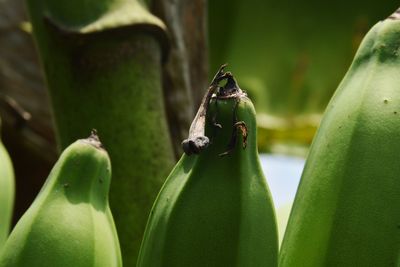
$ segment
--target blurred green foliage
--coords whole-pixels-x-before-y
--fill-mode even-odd
[[[349,66],[360,42],[365,34],[372,25],[385,18],[398,7],[399,3],[393,0],[383,2],[375,1],[344,1],[326,2],[313,0],[303,1],[259,1],[255,0],[243,1],[234,0],[228,1],[209,1],[210,68],[215,69],[226,61],[237,78],[242,89],[247,91],[255,104],[258,114],[265,114],[291,120],[301,114],[304,125],[288,122],[277,124],[272,120],[259,120],[259,126],[272,133],[269,142],[274,142],[273,138],[294,139],[300,143],[308,144],[311,140],[319,121],[314,120],[314,115],[307,119],[308,114],[321,114]],[[260,141],[262,149],[270,146]],[[299,134],[285,132],[293,130]]]
[[[320,112],[324,109],[327,103],[347,69],[361,40],[370,27],[378,21],[384,18],[398,7],[398,1],[385,1],[385,5],[376,1],[338,1],[330,3],[312,0],[308,1],[235,1],[209,1],[209,22],[211,69],[217,69],[221,63],[228,62],[231,69],[240,82],[242,89],[247,90],[256,103],[258,111],[276,114],[284,114]]]

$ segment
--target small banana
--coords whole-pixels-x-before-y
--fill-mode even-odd
[[[256,125],[254,108],[246,94],[241,91],[231,73],[223,71],[224,65],[214,79],[192,124],[188,139],[183,142],[184,154],[165,182],[151,211],[138,259],[137,267],[222,266],[277,266],[278,240],[274,209],[269,191],[259,163],[256,142]],[[226,84],[221,88],[218,83],[225,80]]]
[[[0,139],[0,252],[9,234],[14,204],[15,186],[14,175],[12,163],[6,149]],[[1,120],[0,125],[1,127]]]
[[[364,38],[351,66],[328,106],[310,150],[288,223],[280,254],[280,267],[300,266],[397,266],[400,247],[400,166],[399,162],[400,140],[400,9],[387,19],[376,24]]]
[[[0,267],[122,267],[119,245],[113,220],[108,203],[108,197],[111,175],[110,161],[107,153],[103,148],[96,134],[92,133],[89,138],[77,141],[65,149],[54,167],[40,192],[30,207],[18,222],[6,243],[0,258]]]

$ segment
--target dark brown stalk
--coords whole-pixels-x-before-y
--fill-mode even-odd
[[[205,135],[206,117],[210,101],[215,93],[218,100],[219,99],[236,98],[239,103],[240,98],[246,95],[239,87],[233,75],[229,72],[224,72],[224,68],[228,65],[224,64],[220,68],[214,77],[203,99],[196,115],[191,125],[189,132],[189,137],[182,142],[182,148],[187,155],[198,154],[210,144],[209,138]],[[233,126],[234,128],[231,143],[236,139],[237,129],[241,130],[244,137],[247,137],[247,130],[244,122],[238,123],[236,116],[236,109],[237,105],[235,105]],[[221,154],[222,155],[228,154],[234,147],[228,146],[228,151]],[[219,86],[219,82],[226,80],[226,84],[222,87]],[[214,126],[221,128],[222,126],[214,122]]]

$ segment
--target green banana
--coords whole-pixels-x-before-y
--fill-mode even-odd
[[[259,163],[256,142],[256,127],[254,106],[240,89],[230,73],[223,71],[224,65],[214,79],[191,126],[189,138],[183,142],[184,154],[167,179],[160,192],[153,207],[148,221],[137,264],[138,267],[185,266],[277,266],[278,240],[274,209],[269,191]],[[226,79],[225,87],[219,87],[218,83]],[[233,148],[240,143],[244,148]],[[211,99],[214,92],[218,96]]]
[[[14,175],[12,163],[6,149],[0,139],[0,252],[6,240],[10,230],[12,216],[14,203],[15,187]],[[0,121],[0,127],[1,125],[1,119]]]
[[[329,104],[311,148],[293,206],[280,253],[280,266],[396,266],[400,249],[400,166],[399,161],[400,137],[400,9],[387,19],[376,24],[364,38],[351,66]]]
[[[110,160],[107,154],[94,132],[89,138],[77,141],[65,149],[50,174],[45,184],[31,206],[16,225],[5,245],[0,261],[0,267],[118,267],[122,266],[118,239],[108,202],[108,196],[111,174]]]

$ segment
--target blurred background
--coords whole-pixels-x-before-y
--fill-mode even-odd
[[[229,63],[228,69],[234,73],[242,89],[248,93],[256,106],[259,129],[258,141],[262,164],[276,205],[281,233],[286,222],[308,150],[326,105],[346,72],[363,37],[371,26],[393,13],[399,5],[399,1],[336,1],[328,3],[314,0],[300,1],[264,1],[248,0],[214,1],[196,0],[187,2],[157,0],[150,7],[152,12],[164,20],[170,32],[171,44],[171,53],[165,64],[164,89],[166,93],[168,88],[185,88],[165,95],[171,129],[182,129],[178,135],[170,134],[176,138],[173,142],[179,144],[187,129],[209,80],[221,64]],[[2,120],[2,139],[13,161],[17,182],[17,195],[14,223],[30,205],[42,185],[58,155],[52,115],[48,94],[32,38],[31,27],[21,0],[0,0],[0,116]],[[183,94],[189,94],[194,108],[186,118],[178,115],[182,110],[174,110],[176,99]],[[173,75],[182,70],[186,75]],[[178,148],[176,154],[181,154]]]
[[[276,145],[282,142],[308,146],[311,140],[326,105],[346,72],[363,37],[372,25],[391,14],[398,7],[399,1],[387,1],[383,4],[373,1],[337,1],[329,4],[316,0],[298,1],[283,0],[278,2],[274,1],[229,1],[229,5],[221,1],[209,1],[210,70],[214,70],[222,62],[230,62],[230,68],[239,79],[241,87],[249,93],[255,103],[258,114],[258,123],[261,128],[260,147],[261,151],[279,151],[281,147]],[[295,153],[291,148],[284,153]]]

